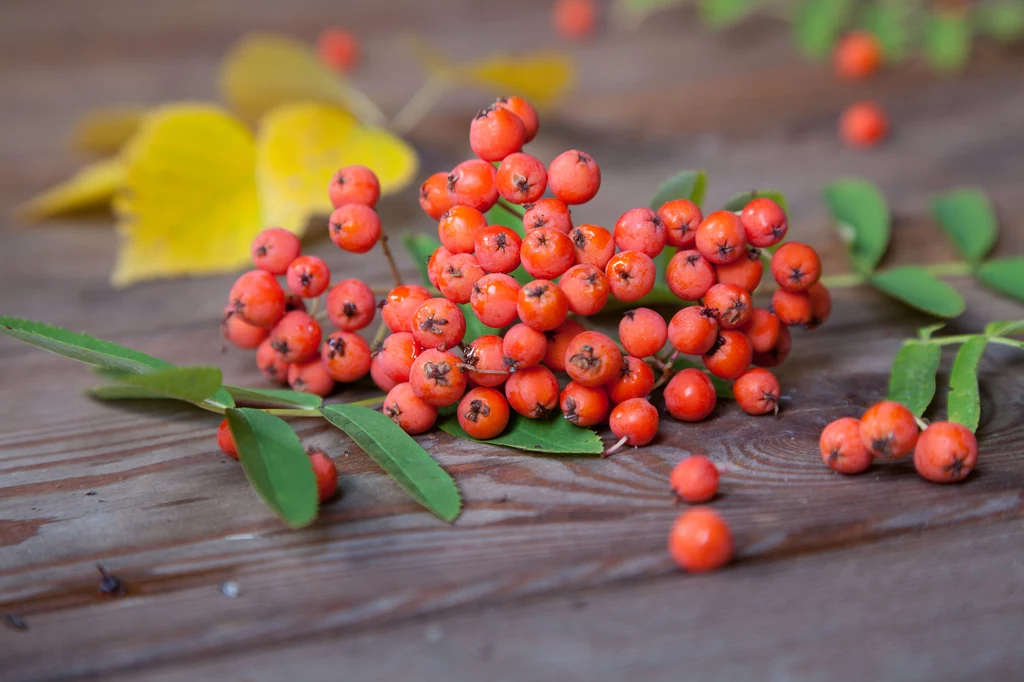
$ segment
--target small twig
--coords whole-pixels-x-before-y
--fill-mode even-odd
[[[612,455],[618,450],[627,442],[628,438],[627,436],[623,436],[622,438],[609,448],[600,455],[603,457],[607,457]]]
[[[920,418],[915,416],[914,418],[918,426],[922,431],[927,429],[929,425],[927,422]]]
[[[373,340],[370,345],[373,348],[383,343],[384,339],[388,336],[389,329],[386,324],[382,321],[375,333]]]
[[[504,209],[520,218],[525,217],[525,209],[521,206],[512,203],[502,198],[498,198],[498,204]]]
[[[393,131],[403,136],[407,135],[430,111],[441,97],[452,87],[450,78],[446,76],[437,74],[428,78],[420,88],[391,120],[390,127]]]
[[[382,251],[390,267],[396,286],[400,286],[404,283],[394,258],[388,246],[388,238],[386,234],[381,234],[379,241]]]

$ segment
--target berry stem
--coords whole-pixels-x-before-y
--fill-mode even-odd
[[[503,198],[498,198],[498,204],[507,211],[520,218],[524,217],[525,211],[522,206],[516,205],[509,202]]]
[[[428,78],[421,87],[392,119],[390,126],[393,131],[405,136],[425,117],[443,95],[451,89],[451,82],[447,75],[437,74]]]
[[[624,436],[620,439],[613,445],[602,453],[601,457],[607,457],[613,454],[623,446],[627,442],[628,438],[627,436]]]
[[[320,298],[318,297],[313,299],[310,309],[308,314],[315,319],[316,319],[319,312],[320,302]]]
[[[914,418],[919,428],[923,431],[927,429],[929,424],[922,419],[916,416]]]
[[[998,336],[989,337],[989,342],[1024,350],[1024,341]]]
[[[378,327],[371,343],[371,348],[375,347],[379,344],[382,344],[384,340],[388,335],[389,330],[386,324],[382,321]]]
[[[397,287],[403,285],[403,280],[393,256],[388,245],[388,238],[386,234],[381,234],[379,241],[383,253],[390,267],[394,279]]]

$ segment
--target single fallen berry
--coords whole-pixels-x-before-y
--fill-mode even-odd
[[[328,193],[332,206],[336,209],[349,204],[358,204],[374,208],[380,196],[380,186],[378,178],[369,168],[359,165],[350,165],[342,168],[334,174],[329,184]]]
[[[519,117],[524,126],[524,143],[527,143],[534,139],[539,129],[539,121],[537,113],[533,106],[526,100],[521,97],[515,96],[501,97],[496,100],[494,106],[507,109]]]
[[[288,370],[288,383],[292,390],[303,392],[325,397],[335,389],[335,381],[327,372],[319,357],[314,356],[311,360],[290,364]]]
[[[482,212],[470,206],[463,206],[455,205],[442,215],[438,223],[438,234],[443,246],[451,254],[470,253],[474,251],[476,238],[479,232],[487,226],[487,220]]]
[[[727,565],[733,559],[734,549],[732,535],[728,525],[717,512],[707,507],[694,507],[683,512],[674,522],[668,538],[668,548],[670,555],[679,567],[689,572],[700,573],[715,571]]]
[[[915,447],[913,459],[915,468],[920,475],[927,480],[938,483],[952,483],[961,481],[967,477],[976,465],[978,453],[977,441],[973,433],[966,427],[960,424],[949,422],[934,422],[920,434]]]
[[[319,323],[307,313],[300,311],[293,311],[284,315],[271,332],[269,339],[271,345],[281,358],[290,363],[296,363],[308,361],[316,356],[320,346],[322,335]]]
[[[509,155],[520,151],[525,141],[525,127],[522,120],[508,108],[492,105],[476,114],[471,123],[469,137],[471,149],[479,158],[489,162],[499,162]]]
[[[654,286],[656,278],[656,268],[652,259],[644,253],[637,251],[622,251],[611,258],[605,268],[605,273],[609,280],[609,284],[612,295],[617,299],[624,302],[630,302],[638,300],[650,293]]]
[[[465,394],[459,403],[456,414],[459,424],[464,431],[472,437],[479,440],[488,440],[501,434],[507,426],[510,416],[510,408],[505,396],[500,392],[492,388],[480,387],[471,390]]]
[[[696,250],[679,250],[670,260],[666,269],[666,283],[673,294],[685,301],[696,301],[702,299],[710,288],[717,282],[716,267]]]
[[[517,317],[517,303],[520,290],[520,286],[514,278],[507,274],[495,273],[486,275],[477,281],[473,289],[470,300],[470,305],[481,323],[491,328],[500,329],[512,324]]]
[[[490,210],[497,202],[499,196],[498,192],[495,168],[488,162],[478,159],[470,159],[457,165],[447,176],[447,188],[452,206],[463,206],[470,207],[482,212]]]
[[[250,349],[257,348],[268,336],[270,330],[249,324],[236,314],[232,306],[227,306],[222,314],[221,329],[223,339],[235,347],[242,349]]]
[[[749,368],[752,363],[753,352],[749,341],[743,333],[735,330],[721,330],[713,346],[704,354],[703,358],[705,365],[712,374],[725,379],[737,379]]]
[[[797,292],[806,291],[819,281],[822,268],[820,259],[816,251],[811,247],[805,244],[797,242],[789,242],[779,247],[773,255],[771,261],[772,274],[779,286],[788,291]]]
[[[685,502],[689,504],[701,504],[712,500],[718,492],[719,482],[719,471],[713,462],[705,456],[699,455],[693,455],[679,462],[672,470],[669,480],[670,487],[678,501]]]
[[[655,311],[647,308],[637,308],[624,313],[618,327],[620,341],[628,354],[640,358],[644,358],[656,355],[663,349],[668,338],[668,327],[663,317]]]
[[[787,326],[783,325],[779,327],[778,339],[775,345],[771,350],[764,352],[755,352],[753,358],[753,363],[761,367],[774,367],[783,363],[790,353],[792,341],[790,332]]]
[[[754,308],[749,319],[739,329],[747,336],[756,357],[759,353],[767,353],[775,348],[778,342],[782,325],[778,317],[769,310],[761,308]]]
[[[744,254],[747,242],[745,230],[738,216],[730,211],[715,211],[706,217],[696,231],[695,244],[697,251],[710,262],[717,265],[727,264],[735,261]]]
[[[684,249],[692,249],[696,235],[696,231],[703,219],[703,215],[699,206],[695,203],[687,199],[679,199],[666,202],[658,210],[658,215],[664,224],[666,232],[666,242],[668,246]]]
[[[622,353],[614,342],[604,334],[592,331],[585,331],[573,338],[566,347],[565,356],[565,370],[572,380],[586,386],[596,386],[608,384],[620,374],[623,366]]]
[[[425,287],[413,284],[396,286],[388,293],[381,308],[381,317],[391,332],[411,332],[412,316],[421,304],[432,297]]]
[[[702,420],[711,414],[715,407],[717,398],[714,386],[709,377],[703,372],[694,368],[687,368],[674,375],[665,388],[664,393],[666,408],[673,417],[681,421],[694,422]]]
[[[753,307],[751,297],[747,290],[735,284],[725,283],[719,283],[714,285],[709,289],[704,298],[704,308],[712,311],[722,329],[735,329],[741,327],[750,317]]]
[[[876,102],[858,102],[851,105],[842,113],[839,123],[839,133],[841,138],[848,146],[860,148],[873,147],[880,143],[887,135],[889,127],[887,116],[884,111]]]
[[[287,382],[288,364],[273,347],[269,338],[267,338],[259,345],[256,355],[256,363],[258,368],[265,378],[271,381],[283,384]]]
[[[381,235],[381,224],[379,216],[374,209],[362,204],[346,204],[335,210],[329,217],[329,235],[335,245],[344,250],[355,253],[364,253],[369,251],[375,246]]]
[[[873,456],[896,459],[906,456],[913,451],[919,436],[919,430],[913,414],[903,405],[894,401],[882,401],[870,407],[860,419],[860,434],[863,445]]]
[[[447,262],[438,277],[438,287],[445,298],[455,303],[462,304],[469,302],[473,292],[473,288],[479,280],[487,273],[479,264],[474,255],[467,253],[460,253],[452,256]]]
[[[635,208],[627,211],[616,222],[613,233],[616,246],[623,251],[639,251],[652,258],[658,256],[664,248],[666,243],[666,228],[660,216],[649,208]]]
[[[328,336],[321,347],[321,361],[328,376],[335,381],[343,383],[350,383],[358,380],[367,375],[370,370],[371,362],[371,352],[368,343],[359,335],[351,332],[337,331]]]
[[[306,450],[316,479],[318,494],[318,499],[322,503],[333,497],[338,492],[338,471],[332,459],[324,452],[318,448],[311,447]]]
[[[548,348],[543,363],[552,370],[558,372],[565,371],[565,352],[570,342],[579,334],[587,330],[579,322],[573,319],[568,319],[554,329],[547,332]]]
[[[849,417],[843,417],[828,424],[822,432],[819,443],[822,460],[830,468],[839,473],[849,475],[859,474],[869,468],[873,460],[873,456],[863,445],[860,435],[860,420]]]
[[[616,405],[609,416],[609,426],[612,433],[618,440],[616,444],[604,452],[605,456],[612,454],[624,444],[636,447],[646,445],[652,441],[658,433],[659,417],[657,409],[645,398],[632,398]]]
[[[330,27],[322,30],[316,42],[317,54],[321,62],[334,71],[345,73],[350,72],[357,65],[360,55],[359,43],[353,34],[341,28],[335,27]]]
[[[748,247],[744,256],[729,264],[714,266],[717,281],[721,284],[734,284],[751,293],[757,288],[763,276],[764,264],[759,249]]]
[[[362,281],[357,279],[346,279],[333,286],[328,293],[325,306],[330,322],[339,329],[345,331],[358,331],[368,326],[374,319],[376,312],[376,304],[372,289]]]
[[[540,200],[547,186],[547,173],[543,163],[535,157],[529,154],[518,152],[506,156],[501,162],[496,174],[496,188],[501,197],[514,204],[526,204]]]
[[[229,294],[229,307],[244,321],[254,326],[265,328],[273,327],[285,314],[285,293],[273,275],[263,270],[252,270],[241,275],[234,283]]]
[[[545,227],[553,228],[568,235],[573,228],[571,212],[566,203],[554,198],[542,198],[527,206],[523,217],[523,223],[524,231],[528,232],[533,229]]]
[[[382,371],[396,383],[408,382],[412,365],[416,358],[423,350],[410,332],[399,332],[386,337],[376,350],[375,355],[380,364]]]
[[[590,224],[582,224],[571,231],[569,235],[574,247],[576,259],[579,264],[590,265],[604,270],[615,252],[615,243],[611,233],[603,227]]]
[[[317,298],[328,288],[330,281],[330,269],[322,259],[315,256],[308,255],[296,257],[288,267],[286,279],[289,289],[297,295],[303,298]]]
[[[517,314],[524,324],[542,332],[554,329],[560,325],[565,319],[569,309],[569,301],[565,294],[556,283],[546,280],[536,280],[524,286],[519,290],[517,300]]]
[[[484,335],[477,338],[464,349],[464,364],[468,366],[467,371],[470,385],[476,385],[486,387],[498,387],[509,377],[509,366],[505,363],[504,346],[504,340],[500,337],[493,335]]]
[[[552,10],[552,23],[557,33],[564,39],[575,41],[581,41],[590,37],[594,32],[597,21],[597,10],[593,0],[556,0]]]
[[[754,368],[748,370],[735,380],[733,387],[734,396],[739,406],[747,413],[753,415],[760,415],[770,413],[777,414],[779,409],[780,387],[778,380],[769,370],[761,368]]]
[[[447,187],[447,172],[437,172],[427,178],[421,185],[419,192],[419,204],[426,214],[434,220],[439,220],[442,215],[452,207]]]
[[[858,80],[866,78],[876,73],[879,69],[883,60],[883,50],[877,38],[869,32],[857,31],[846,35],[836,44],[833,56],[833,61],[836,72],[842,77],[849,80]]]
[[[406,432],[411,435],[417,435],[425,432],[431,428],[436,421],[438,414],[437,408],[424,401],[416,395],[410,383],[404,382],[396,385],[388,393],[384,401],[382,410],[384,414]]]
[[[523,240],[520,252],[521,265],[533,278],[552,280],[564,274],[575,262],[575,252],[572,242],[567,235],[556,229],[546,227],[530,230]]]
[[[600,386],[592,387],[586,386],[570,381],[562,391],[560,398],[560,408],[566,420],[580,427],[590,427],[603,423],[608,417],[610,410],[610,401],[609,396],[605,388]]]
[[[788,220],[785,212],[778,203],[768,197],[759,197],[748,202],[740,214],[740,221],[744,229],[748,243],[757,248],[765,248],[775,245],[784,239],[788,230]]]
[[[507,330],[502,341],[502,354],[504,364],[512,370],[516,371],[539,364],[543,359],[547,350],[547,339],[544,333],[536,330],[523,323],[518,323]]]
[[[718,337],[719,329],[718,321],[713,310],[699,306],[689,306],[678,311],[670,321],[667,331],[669,340],[673,347],[679,352],[686,355],[702,355],[710,350],[714,345]]]
[[[554,415],[558,406],[559,394],[559,387],[557,379],[551,370],[541,364],[512,373],[505,383],[505,394],[509,404],[517,413],[532,419],[547,419]]]
[[[416,311],[413,316],[412,333],[417,342],[424,348],[445,350],[457,346],[463,339],[466,329],[466,322],[463,313],[454,303],[443,298],[432,298],[424,302]]]
[[[225,418],[219,424],[216,437],[218,446],[225,454],[237,460],[239,456],[235,442],[229,426],[228,420]]]
[[[290,263],[300,255],[301,246],[299,238],[290,231],[277,227],[272,227],[263,230],[255,237],[251,245],[251,254],[254,266],[273,275],[281,275],[285,274]]]
[[[655,380],[654,372],[649,365],[638,357],[630,356],[624,356],[622,369],[617,377],[605,385],[608,398],[613,404],[618,404],[634,398],[645,398],[649,396],[654,388]]]
[[[813,314],[810,296],[805,292],[796,292],[779,289],[772,293],[771,309],[785,326],[804,326],[810,324],[813,319]]]
[[[463,395],[467,386],[467,379],[458,357],[447,351],[435,349],[428,349],[419,354],[414,361],[410,371],[409,381],[415,394],[428,404],[437,407],[442,407],[456,403]]]
[[[557,156],[548,167],[548,185],[555,197],[569,205],[583,204],[594,198],[599,190],[601,182],[601,174],[599,166],[589,154],[578,150],[569,150]]]
[[[811,307],[811,320],[804,326],[808,329],[816,328],[826,322],[830,316],[832,305],[832,301],[830,292],[826,286],[819,281],[807,290],[810,299]]]
[[[490,225],[478,231],[474,245],[474,254],[480,266],[488,273],[509,273],[515,270],[520,264],[520,252],[522,240],[514,230],[501,225]]]
[[[557,286],[562,290],[568,301],[569,310],[575,315],[588,316],[596,314],[603,309],[610,295],[610,285],[604,271],[591,265],[578,264],[573,266],[562,275]]]

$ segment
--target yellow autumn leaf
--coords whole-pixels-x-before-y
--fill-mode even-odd
[[[321,63],[309,45],[292,37],[270,34],[254,34],[243,39],[233,47],[221,66],[220,87],[224,100],[246,121],[255,122],[263,115],[282,104],[313,101],[345,107],[366,124],[384,125],[385,117],[378,107],[361,91],[342,76],[333,72]]]
[[[139,129],[147,110],[141,107],[124,106],[103,108],[93,110],[85,114],[76,124],[72,134],[72,144],[73,148],[84,153],[103,156],[116,154]]]
[[[26,221],[37,221],[58,215],[100,208],[108,204],[114,196],[123,178],[123,165],[120,159],[112,158],[91,164],[81,169],[72,177],[48,189],[31,199],[16,210],[17,216]]]
[[[279,107],[263,117],[257,137],[257,176],[267,223],[302,234],[310,216],[331,212],[327,191],[332,174],[342,166],[356,164],[367,166],[377,174],[384,195],[406,187],[414,178],[418,165],[416,153],[407,143],[384,129],[363,127],[352,115],[338,108],[315,103],[297,103]]]
[[[229,271],[243,266],[248,260],[251,241],[264,225],[255,175],[256,152],[253,137],[241,122],[217,106],[198,104],[175,104],[152,111],[124,152],[124,182],[115,200],[122,240],[112,281],[115,286],[125,286],[145,279]]]
[[[565,54],[557,52],[536,52],[518,56],[497,54],[460,67],[458,72],[462,79],[495,91],[498,95],[517,95],[523,97],[536,106],[542,107],[551,103],[573,83],[575,76],[574,64]]]

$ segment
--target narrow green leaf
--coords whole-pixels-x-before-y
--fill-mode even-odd
[[[954,361],[950,377],[950,390],[947,397],[947,413],[949,421],[964,425],[973,432],[977,429],[980,417],[980,396],[977,375],[977,369],[988,342],[985,336],[979,335],[962,344]]]
[[[903,345],[895,357],[890,374],[887,399],[901,403],[919,418],[933,400],[936,389],[936,376],[941,356],[941,348],[938,344],[908,339]]]
[[[935,198],[932,203],[932,214],[963,256],[969,261],[976,263],[986,256],[994,244],[998,233],[998,226],[996,216],[988,197],[980,190],[964,188],[952,191]]]
[[[193,366],[172,367],[143,374],[107,371],[102,374],[117,383],[136,387],[161,394],[165,398],[175,399],[193,403],[201,403],[214,395],[220,387],[222,378],[220,369],[215,367]]]
[[[872,285],[899,300],[924,312],[943,318],[952,318],[961,314],[966,306],[964,299],[954,288],[920,266],[901,266],[894,268],[876,272],[869,280]]]
[[[839,180],[828,185],[823,189],[823,196],[833,218],[836,222],[843,238],[847,242],[850,255],[858,271],[863,274],[871,272],[884,255],[890,241],[891,221],[888,205],[880,190],[873,184],[865,180],[852,178]]]
[[[649,207],[655,211],[668,201],[679,199],[688,199],[699,205],[703,203],[707,187],[707,173],[703,170],[682,170],[659,185],[649,203]]]
[[[965,12],[953,12],[946,11],[927,14],[922,26],[922,51],[927,61],[936,69],[942,71],[957,71],[962,69],[966,64],[970,55],[972,32],[972,27]]]
[[[462,500],[455,482],[435,460],[414,440],[386,416],[379,412],[363,407],[352,405],[330,405],[320,409],[324,416],[351,438],[415,500],[443,520],[452,522],[460,515]]]
[[[459,438],[495,445],[500,445],[538,454],[578,455],[591,454],[600,454],[604,447],[599,436],[592,430],[575,426],[562,417],[545,420],[534,420],[513,414],[505,431],[496,438],[484,441],[473,438],[463,430],[459,424],[456,416],[452,415],[439,424],[440,429]]]
[[[987,286],[999,292],[1012,297],[1024,303],[1024,257],[1011,257],[985,261],[976,272],[977,277]]]
[[[433,289],[428,273],[427,264],[434,251],[441,246],[440,242],[437,238],[422,234],[414,233],[405,233],[400,237],[404,248],[420,274],[421,284],[429,289]]]
[[[1021,330],[1024,330],[1024,320],[1018,320],[1016,321],[993,321],[986,326],[984,333],[988,336],[1005,336],[1014,333],[1021,333]]]
[[[1024,36],[1024,0],[998,0],[979,4],[973,11],[974,22],[979,32],[1003,42],[1011,42]]]
[[[918,336],[919,340],[926,341],[930,339],[935,332],[946,326],[945,323],[939,323],[931,325],[918,329]]]
[[[239,404],[250,406],[261,406],[270,407],[315,409],[322,405],[322,399],[317,395],[284,389],[253,388],[225,385],[223,389]]]
[[[699,0],[699,9],[704,22],[713,27],[724,27],[736,23],[746,16],[755,5],[758,0]]]
[[[905,57],[910,40],[910,31],[912,4],[898,0],[877,0],[861,9],[861,19],[863,28],[876,37],[880,44],[886,61],[897,62]]]
[[[102,400],[122,400],[153,399],[170,400],[167,395],[151,389],[128,385],[114,385],[104,385],[86,389],[86,393],[93,397]]]
[[[793,28],[795,41],[802,52],[809,58],[820,59],[828,56],[833,46],[846,25],[852,4],[851,0],[800,0],[793,15]]]
[[[769,189],[763,189],[736,193],[725,203],[724,210],[736,212],[740,211],[753,199],[762,197],[770,199],[777,203],[787,214],[789,210],[788,203],[783,193],[777,190]]]
[[[316,480],[310,461],[293,429],[280,418],[257,409],[239,408],[226,410],[226,417],[239,454],[239,458],[250,484],[268,507],[285,523],[294,528],[305,527],[316,518],[318,510],[318,494]]]

